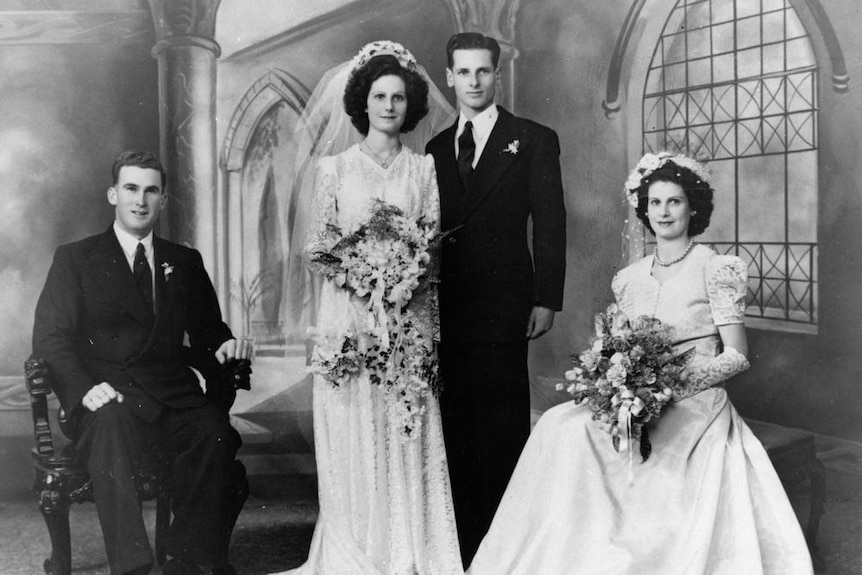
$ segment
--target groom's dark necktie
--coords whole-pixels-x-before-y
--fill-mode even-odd
[[[472,129],[473,126],[471,121],[467,121],[464,126],[464,130],[458,140],[459,148],[459,153],[457,159],[457,165],[459,174],[462,182],[466,185],[469,176],[473,170],[472,164],[475,154],[475,143],[473,138]]]
[[[151,309],[153,308],[153,298],[152,273],[145,253],[145,249],[142,243],[138,243],[133,266],[134,276],[138,287]]]

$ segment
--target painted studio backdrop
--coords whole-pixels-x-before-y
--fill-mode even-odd
[[[650,248],[649,241],[628,228],[622,186],[629,169],[645,151],[678,150],[709,162],[717,194],[712,226],[700,240],[748,262],[750,278],[747,316],[753,367],[730,386],[731,399],[744,416],[862,443],[862,402],[858,398],[862,321],[860,227],[862,223],[862,87],[862,49],[855,25],[862,13],[858,0],[324,0],[48,0],[37,3],[22,1],[0,4],[0,259],[0,449],[2,489],[26,489],[30,480],[27,451],[33,438],[22,364],[29,354],[34,307],[56,246],[108,228],[114,215],[105,198],[113,157],[123,148],[159,150],[169,171],[170,205],[158,233],[201,249],[233,332],[254,338],[257,352],[251,391],[240,394],[233,411],[255,453],[248,456],[250,471],[313,476],[310,380],[304,372],[309,351],[297,324],[309,309],[290,272],[299,247],[289,244],[294,214],[295,128],[307,99],[324,71],[350,58],[367,42],[385,38],[407,45],[445,94],[445,41],[455,31],[476,30],[499,38],[503,47],[500,105],[555,129],[560,137],[568,222],[568,262],[565,303],[552,332],[531,346],[533,417],[566,398],[553,390],[573,354],[588,345],[595,313],[611,302],[610,280],[615,271]],[[266,444],[278,441],[279,458],[269,457]]]

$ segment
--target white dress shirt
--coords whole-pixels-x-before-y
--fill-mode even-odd
[[[138,242],[144,245],[145,254],[150,267],[153,286],[153,293],[155,298],[155,275],[153,239],[153,233],[152,231],[142,239],[138,239],[122,229],[115,220],[113,227],[115,234],[126,257],[130,269],[134,274],[134,263]]]
[[[455,157],[458,158],[459,146],[458,142],[460,137],[463,133],[466,122],[471,121],[473,125],[472,127],[473,137],[475,144],[475,152],[472,164],[474,169],[477,165],[489,136],[493,129],[498,118],[499,114],[496,104],[492,103],[488,108],[471,119],[466,118],[462,112],[459,116],[458,126],[455,137]]]

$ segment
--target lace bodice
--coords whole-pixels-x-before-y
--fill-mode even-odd
[[[360,151],[359,146],[355,145],[337,156],[322,158],[318,165],[309,231],[304,250],[306,255],[322,250],[328,250],[332,243],[333,237],[327,226],[331,224],[338,226],[345,235],[353,231],[370,216],[375,200],[380,200],[400,208],[408,217],[415,218],[422,216],[439,226],[439,198],[433,158],[415,153],[405,146],[388,169],[384,169]]]
[[[618,272],[613,279],[612,286],[617,302],[623,312],[630,317],[645,315],[656,317],[673,328],[677,341],[693,341],[702,355],[713,356],[718,346],[718,326],[736,323],[743,323],[748,276],[746,264],[736,256],[718,255],[706,246],[697,245],[683,262],[678,274],[660,283],[652,275],[653,256],[648,256]]]

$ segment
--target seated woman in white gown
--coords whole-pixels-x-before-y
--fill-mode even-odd
[[[714,204],[705,168],[689,158],[664,153],[644,156],[627,183],[630,203],[656,240],[656,252],[618,272],[611,284],[619,307],[630,318],[652,315],[671,327],[680,351],[695,346],[694,356],[684,369],[685,391],[678,392],[648,429],[653,451],[645,461],[615,451],[609,434],[592,419],[589,407],[568,402],[548,410],[539,421],[524,450],[491,527],[468,572],[472,575],[644,574],[667,575],[811,574],[813,569],[801,528],[763,447],[728,400],[723,382],[748,368],[746,336],[743,323],[748,268],[738,257],[718,255],[691,239],[706,230]]]

